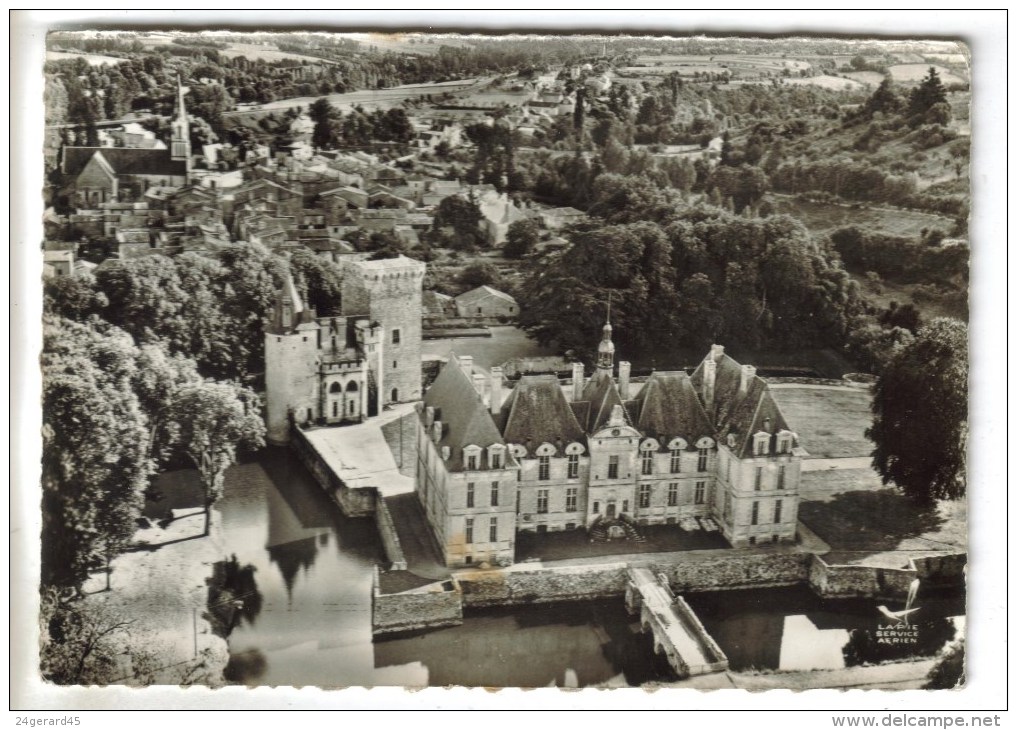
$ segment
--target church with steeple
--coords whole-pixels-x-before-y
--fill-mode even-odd
[[[92,208],[108,202],[128,202],[141,200],[148,189],[155,187],[181,187],[191,182],[192,154],[190,136],[190,123],[185,103],[186,89],[178,79],[169,146],[156,147],[64,146],[61,152],[61,170],[67,183],[65,190],[72,205],[80,209]]]
[[[683,370],[657,371],[638,384],[632,380],[630,362],[616,362],[610,320],[604,325],[594,370],[587,380],[584,364],[575,362],[571,380],[563,382],[553,375],[525,375],[510,389],[499,367],[481,374],[469,357],[451,357],[418,406],[416,492],[448,566],[512,564],[517,533],[585,530],[589,536],[640,539],[640,530],[646,525],[673,525],[676,530],[703,530],[720,533],[733,548],[794,541],[803,451],[764,381],[750,365],[740,365],[715,344],[692,374]]]

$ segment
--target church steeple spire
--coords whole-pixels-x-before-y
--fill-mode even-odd
[[[186,90],[181,83],[179,75],[177,81],[177,101],[175,115],[172,124],[171,158],[175,160],[185,160],[190,172],[191,148],[189,124],[184,98]]]
[[[606,322],[602,330],[602,338],[598,346],[597,365],[597,369],[605,371],[609,374],[613,374],[614,366],[614,353],[615,349],[612,339],[613,328],[610,322],[611,294],[609,293]]]

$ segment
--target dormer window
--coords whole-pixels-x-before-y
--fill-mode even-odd
[[[490,470],[498,470],[504,468],[505,460],[505,447],[499,444],[495,444],[488,448],[488,457]]]
[[[782,430],[777,434],[777,452],[781,454],[787,454],[791,452],[793,441],[793,435],[790,431]]]
[[[763,432],[758,432],[753,438],[753,454],[756,456],[764,456],[769,453],[770,439],[770,434]]]
[[[477,463],[478,461],[477,455],[473,454],[467,455],[467,469],[472,471],[477,469],[478,467]]]
[[[464,458],[466,471],[476,471],[479,467],[481,448],[475,445],[464,447]]]

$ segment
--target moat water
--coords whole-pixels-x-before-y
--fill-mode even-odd
[[[631,686],[674,679],[668,664],[653,654],[651,641],[626,614],[622,600],[470,612],[461,626],[372,642],[370,596],[373,567],[385,559],[372,520],[343,518],[301,464],[285,449],[267,449],[256,460],[236,466],[228,472],[224,499],[216,506],[228,553],[235,555],[241,565],[252,565],[261,608],[241,618],[229,638],[231,661],[226,673],[231,681],[248,685],[341,687],[348,686]],[[821,601],[804,588],[690,595],[686,597],[731,660],[731,668],[802,669],[834,668],[913,653],[932,654],[963,628],[964,598],[918,599],[927,627],[919,626],[919,646],[889,648],[874,639],[881,618],[872,601]]]

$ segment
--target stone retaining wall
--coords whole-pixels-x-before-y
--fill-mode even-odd
[[[961,586],[965,584],[967,557],[967,553],[956,553],[912,558],[910,564],[915,569],[917,577],[924,583],[928,583],[938,587]]]
[[[457,573],[457,577],[462,590],[464,605],[469,608],[542,603],[594,600],[624,595],[627,578],[627,566],[624,562],[598,565],[554,568],[539,568],[532,570],[494,570]]]
[[[911,585],[918,575],[915,569],[898,569],[861,565],[828,565],[819,555],[813,555],[809,569],[808,580],[810,587],[822,598],[842,598],[853,597],[876,598],[906,598]]]
[[[387,505],[384,499],[377,499],[375,514],[375,521],[387,559],[391,562],[390,570],[407,570],[407,562],[395,526]]]
[[[771,553],[735,554],[655,565],[655,571],[665,575],[676,593],[787,586],[808,581],[810,554],[797,552]]]
[[[364,517],[374,515],[379,496],[377,489],[373,487],[359,488],[349,488],[320,456],[297,425],[291,426],[291,445],[300,460],[308,469],[318,483],[338,506],[346,517]]]
[[[382,594],[379,585],[379,572],[375,567],[372,595],[372,632],[374,636],[425,629],[430,629],[461,624],[463,619],[463,605],[461,593],[453,581],[436,583],[427,590],[416,589],[412,591],[393,594]],[[447,589],[446,585],[451,585],[451,589]]]

